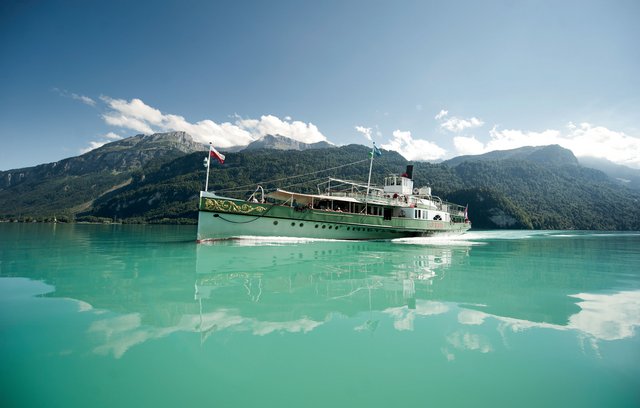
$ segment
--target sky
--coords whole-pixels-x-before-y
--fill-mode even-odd
[[[395,150],[409,160],[438,161],[457,156],[536,145],[559,144],[579,156],[597,157],[640,169],[640,1],[573,1],[378,1],[374,0],[272,1],[63,1],[3,0],[0,4],[0,170],[22,168],[82,154],[105,143],[142,133],[184,130],[200,141],[222,149],[247,144],[267,134],[279,134],[309,143],[327,141],[336,145],[376,143],[382,149]]]

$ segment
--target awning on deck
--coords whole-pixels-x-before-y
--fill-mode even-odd
[[[290,201],[295,199],[298,204],[306,205],[312,202],[316,203],[323,200],[356,203],[360,203],[361,201],[351,197],[308,194],[297,193],[285,191],[285,190],[278,189],[275,191],[267,194],[267,197],[283,201]]]

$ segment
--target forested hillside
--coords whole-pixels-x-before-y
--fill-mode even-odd
[[[618,230],[640,230],[640,192],[623,186],[600,171],[581,166],[570,151],[556,146],[525,148],[479,156],[467,156],[439,164],[415,162],[414,178],[416,187],[431,185],[434,194],[452,202],[469,206],[469,214],[475,228],[595,229]],[[12,201],[0,192],[1,216],[5,219],[17,219],[16,202],[22,215],[43,219],[54,215],[69,214],[69,220],[84,221],[175,223],[195,223],[197,218],[197,203],[199,191],[204,188],[205,170],[203,165],[204,152],[186,154],[173,153],[151,158],[142,165],[125,172],[102,173],[103,188],[96,178],[91,186],[79,175],[80,185],[70,183],[71,174],[51,179],[46,183],[25,185],[24,189],[13,186],[11,192],[20,195]],[[317,193],[317,185],[329,176],[366,183],[369,167],[369,148],[361,144],[301,151],[291,150],[255,149],[226,154],[227,158],[223,166],[213,161],[208,189],[230,197],[247,198],[259,183],[267,190],[278,188]],[[382,156],[375,158],[371,182],[380,185],[386,175],[403,173],[408,162],[396,152],[384,151]],[[107,189],[94,197],[85,208],[79,208],[77,202],[85,199],[62,201],[66,194],[83,194],[85,189]],[[60,207],[54,208],[41,203],[55,203]]]
[[[638,203],[638,194],[617,185],[601,172],[580,166],[576,163],[549,165],[549,157],[540,158],[538,152],[530,159],[466,160],[454,165],[416,162],[414,176],[416,186],[432,185],[434,193],[447,200],[469,206],[470,216],[476,228],[595,229],[628,230],[640,229]],[[257,150],[228,154],[224,165],[215,164],[211,172],[210,189],[229,196],[247,198],[259,182],[265,189],[281,188],[317,192],[317,184],[329,176],[365,182],[368,174],[368,147],[351,145],[336,148],[307,151],[291,151]],[[166,164],[140,181],[105,196],[96,201],[92,216],[151,222],[187,222],[195,220],[198,191],[202,188],[205,177],[201,154],[192,154]],[[374,161],[372,183],[381,184],[385,175],[402,173],[408,162],[396,152],[386,152]],[[566,157],[567,151],[550,149]],[[567,163],[562,159],[554,163]]]
[[[204,146],[197,143],[185,132],[170,132],[148,135],[138,135],[110,143],[79,156],[37,166],[0,172],[0,219],[19,219],[24,221],[57,219],[63,221],[73,220],[77,214],[91,209],[95,199],[138,180],[153,172],[163,164],[191,152],[205,150]]]

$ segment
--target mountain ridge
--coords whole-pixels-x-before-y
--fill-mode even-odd
[[[465,155],[456,157],[442,162],[444,164],[454,167],[465,161],[479,161],[502,160],[525,160],[537,163],[551,165],[579,165],[579,161],[571,151],[558,145],[547,145],[545,146],[527,146],[513,149],[503,150],[497,150],[477,155]]]
[[[125,186],[144,175],[143,169],[148,166],[157,166],[165,162],[195,151],[205,151],[206,147],[196,142],[185,132],[170,132],[148,135],[138,135],[109,143],[83,154],[58,161],[25,168],[4,171],[0,171],[0,204],[5,215],[31,214],[35,216],[45,213],[53,213],[72,215],[79,209],[91,206],[93,200],[111,191]]]
[[[242,150],[272,149],[279,150],[298,150],[319,149],[328,148],[334,146],[324,141],[313,143],[306,143],[298,141],[288,137],[277,134],[275,135],[268,134],[257,140],[252,142],[243,149]]]
[[[434,193],[446,200],[469,206],[474,228],[601,229],[640,230],[640,194],[617,183],[604,173],[578,164],[572,153],[558,146],[545,146],[516,149],[477,156],[465,156],[442,163],[415,162],[414,180],[417,187],[431,185]],[[137,139],[108,145],[83,158],[80,163],[103,157],[103,162],[95,168],[75,166],[76,172],[50,173],[41,180],[31,180],[0,187],[0,218],[7,220],[45,219],[55,214],[59,220],[111,221],[165,223],[195,223],[197,216],[197,198],[205,177],[202,159],[206,154],[205,145],[185,143],[183,151],[195,150],[187,154],[172,144],[185,135],[175,134],[144,139],[151,145],[135,143]],[[246,198],[259,182],[267,189],[290,188],[307,192],[316,192],[319,176],[364,181],[368,173],[370,148],[361,144],[300,150],[277,150],[269,148],[259,148],[227,153],[224,165],[214,163],[210,179],[211,189],[236,198]],[[371,181],[379,185],[387,174],[400,174],[409,162],[395,151],[383,151],[383,155],[375,159]],[[271,183],[266,180],[287,180],[286,185]],[[308,174],[308,178],[292,179],[292,175]],[[104,160],[105,155],[112,155],[109,160]]]

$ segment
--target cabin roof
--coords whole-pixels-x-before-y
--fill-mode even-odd
[[[326,200],[359,203],[360,201],[352,197],[308,194],[296,193],[278,189],[275,191],[267,194],[267,197],[274,198],[274,199],[286,201],[293,198],[298,202],[306,204],[312,201]]]

